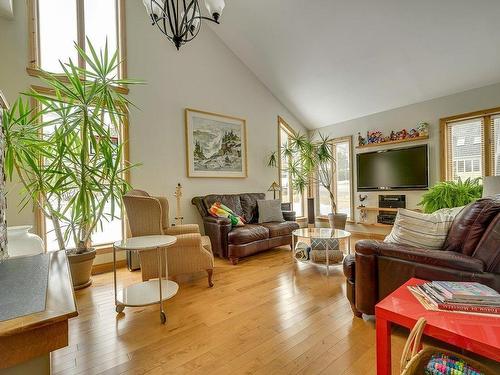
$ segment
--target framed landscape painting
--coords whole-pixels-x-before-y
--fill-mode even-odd
[[[188,177],[225,178],[243,178],[247,177],[246,123],[244,119],[212,113],[190,109],[185,109],[185,116],[187,160]]]

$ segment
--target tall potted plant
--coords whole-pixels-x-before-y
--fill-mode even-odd
[[[277,167],[278,156],[283,157],[288,163],[283,168],[290,174],[292,183],[292,189],[296,192],[304,193],[307,189],[311,193],[310,187],[319,185],[325,188],[328,193],[330,201],[331,211],[328,215],[330,226],[331,228],[344,229],[348,215],[342,213],[338,213],[333,186],[333,180],[336,169],[336,161],[332,150],[332,146],[330,138],[319,133],[317,138],[313,136],[309,137],[303,134],[298,133],[289,137],[289,141],[282,146],[279,151],[279,156],[276,152],[271,155],[268,161],[269,166]]]
[[[36,90],[23,94],[9,110],[4,112],[3,123],[6,150],[5,157],[5,168],[8,178],[18,177],[24,188],[23,207],[33,201],[52,226],[60,249],[65,249],[69,259],[74,287],[79,288],[90,285],[91,269],[96,252],[92,245],[92,235],[103,223],[117,217],[116,210],[121,204],[121,198],[128,186],[123,174],[131,167],[122,161],[124,143],[119,136],[129,101],[115,89],[118,87],[136,82],[116,78],[115,73],[118,65],[117,52],[110,56],[107,46],[98,54],[88,40],[88,53],[76,46],[79,55],[85,62],[87,69],[80,68],[71,61],[61,64],[64,74],[58,76],[44,71],[43,79],[49,90]],[[34,107],[29,105],[29,100],[35,103]]]

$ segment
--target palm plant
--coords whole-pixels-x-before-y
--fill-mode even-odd
[[[468,178],[463,182],[459,177],[458,181],[446,181],[440,182],[430,188],[428,192],[423,195],[422,200],[418,205],[422,206],[425,213],[431,213],[443,208],[452,208],[466,205],[480,198],[482,194],[481,178],[472,179]]]
[[[87,68],[80,68],[71,61],[61,64],[64,74],[58,76],[44,71],[43,80],[50,90],[31,90],[20,97],[10,110],[4,112],[2,124],[5,136],[5,170],[9,179],[17,175],[25,189],[21,208],[33,201],[52,224],[60,248],[65,250],[72,241],[75,252],[79,254],[88,251],[92,245],[92,235],[103,223],[116,217],[117,207],[121,206],[121,197],[128,187],[124,174],[133,166],[124,164],[122,157],[124,144],[119,136],[129,102],[115,87],[138,82],[129,80],[118,79],[115,74],[119,62],[117,52],[110,55],[106,44],[104,51],[97,52],[88,40],[88,53],[75,45],[79,55],[85,62]],[[28,105],[30,100],[34,102],[35,106]]]
[[[291,177],[293,191],[303,193],[308,187],[318,184],[325,188],[329,195],[332,213],[337,213],[337,206],[335,200],[335,196],[332,188],[333,178],[335,171],[335,158],[332,150],[331,141],[328,136],[325,136],[319,133],[318,140],[313,136],[309,137],[303,134],[298,133],[290,136],[289,141],[280,148],[279,153],[275,152],[270,155],[268,162],[268,166],[276,167],[278,162],[278,156],[282,156],[289,163],[282,168],[287,171]]]

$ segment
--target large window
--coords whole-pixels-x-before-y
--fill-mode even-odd
[[[441,174],[442,180],[454,180],[480,177],[500,174],[500,108],[450,117],[441,120],[441,138],[442,142],[441,157]]]
[[[59,61],[67,62],[70,57],[74,63],[84,68],[85,62],[78,57],[74,44],[78,44],[80,48],[88,51],[87,37],[96,50],[104,49],[106,43],[111,54],[119,50],[119,63],[114,71],[116,76],[125,77],[125,65],[122,46],[124,37],[124,13],[123,0],[30,0],[30,60],[28,72],[33,75],[39,75],[39,69],[55,73],[61,73],[62,69]]]
[[[331,140],[332,153],[334,157],[334,161],[330,167],[333,171],[332,189],[337,207],[337,212],[346,214],[350,220],[353,215],[352,182],[352,137],[342,137]],[[316,211],[321,215],[326,215],[332,212],[328,190],[324,187],[318,184],[316,191]]]
[[[280,184],[281,189],[280,194],[282,203],[292,203],[292,208],[296,213],[297,217],[304,215],[304,201],[302,193],[294,191],[290,174],[288,171],[287,167],[291,161],[280,152],[279,168]],[[294,130],[280,117],[278,117],[279,144],[281,148],[286,146],[289,141],[290,137],[294,134]]]
[[[41,76],[40,69],[54,73],[62,73],[62,68],[59,61],[65,62],[71,59],[75,65],[85,68],[85,61],[78,56],[74,43],[89,53],[88,38],[97,52],[104,49],[107,44],[109,54],[118,51],[117,67],[112,71],[113,77],[126,78],[126,69],[124,51],[124,0],[28,0],[30,15],[30,60],[27,70],[30,75]],[[124,227],[122,219],[111,218],[110,209],[104,213],[105,219],[101,225],[92,236],[94,246],[108,245],[123,237]],[[48,251],[58,248],[51,220],[45,220],[39,211],[38,232],[45,237]],[[126,130],[121,134],[116,134],[116,138],[123,137],[127,134]],[[66,203],[62,201],[58,202],[62,211]],[[120,92],[127,93],[128,89],[117,87]],[[123,158],[125,162],[128,153],[125,149]],[[116,216],[121,216],[121,212],[114,211]],[[124,129],[128,126],[126,122]]]

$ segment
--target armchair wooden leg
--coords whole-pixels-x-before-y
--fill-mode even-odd
[[[213,271],[213,269],[207,269],[208,279],[208,283],[209,287],[213,287],[214,285],[212,281]]]
[[[239,260],[239,258],[231,258],[233,257],[229,258],[230,261],[232,265],[237,265]]]

